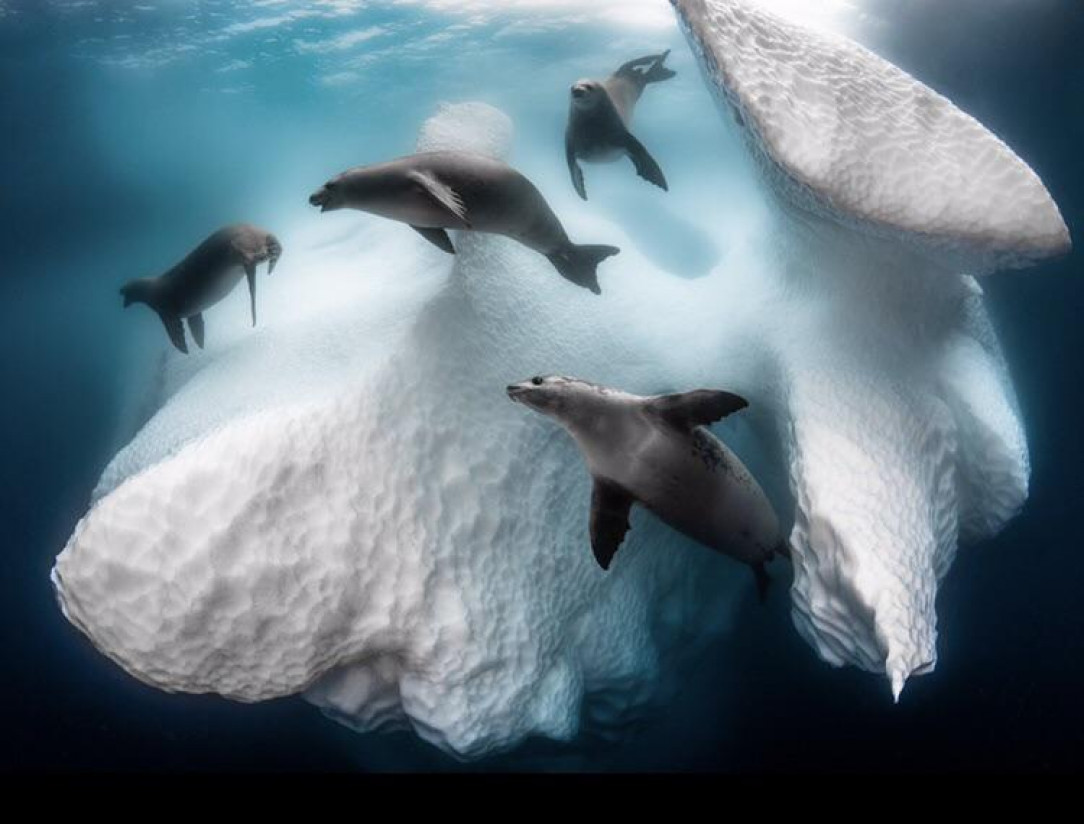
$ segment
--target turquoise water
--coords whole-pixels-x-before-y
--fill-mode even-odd
[[[334,726],[297,700],[242,707],[209,697],[167,696],[142,686],[89,648],[57,612],[47,577],[106,462],[132,432],[131,375],[162,338],[156,319],[122,311],[116,289],[127,279],[163,271],[217,225],[243,219],[275,230],[289,251],[291,241],[322,222],[305,200],[317,185],[344,168],[410,153],[420,124],[444,101],[481,100],[503,109],[516,123],[511,161],[538,185],[575,237],[581,208],[568,181],[562,147],[569,84],[583,76],[603,76],[631,57],[669,49],[676,79],[646,92],[634,130],[665,170],[671,189],[665,196],[634,176],[627,164],[586,167],[591,210],[626,229],[643,255],[678,280],[705,276],[761,213],[740,147],[718,114],[666,4],[387,3],[0,2],[0,100],[4,114],[4,260],[0,295],[8,421],[0,476],[5,523],[2,644],[12,669],[6,682],[4,769],[311,769],[452,768],[458,765],[404,735],[360,737]],[[824,667],[792,632],[781,593],[768,610],[741,613],[746,630],[690,678],[679,699],[627,743],[566,761],[521,757],[478,767],[562,765],[578,768],[771,770],[807,767],[813,746],[823,769],[1004,767],[1056,769],[1080,763],[1070,734],[1083,724],[1073,688],[1082,675],[1071,642],[1084,627],[1075,604],[1077,481],[1082,374],[1072,355],[1081,346],[1079,269],[1076,257],[989,282],[991,304],[1023,405],[1035,465],[1031,500],[1021,519],[980,553],[961,557],[942,595],[942,669],[914,685],[910,702],[893,709],[864,675]],[[1006,139],[1040,173],[1075,229],[1084,209],[1084,62],[1079,44],[1084,28],[1079,3],[959,2],[952,10],[888,1],[831,5],[816,21],[852,34],[950,97]]]

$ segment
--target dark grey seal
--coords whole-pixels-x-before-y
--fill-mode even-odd
[[[160,276],[133,280],[123,286],[120,291],[126,308],[134,303],[144,303],[158,313],[174,346],[184,354],[188,352],[182,320],[187,319],[193,339],[201,349],[204,344],[204,325],[202,313],[222,299],[236,286],[243,274],[247,277],[251,299],[252,325],[256,325],[256,267],[261,262],[268,261],[268,275],[272,272],[282,252],[282,247],[273,234],[249,224],[237,224],[224,227],[214,232],[175,266]]]
[[[669,188],[661,168],[643,145],[629,130],[635,106],[647,85],[672,78],[676,73],[662,65],[669,54],[668,50],[662,54],[643,57],[627,62],[604,81],[589,79],[577,81],[571,88],[571,100],[565,140],[566,157],[574,187],[582,199],[587,200],[583,174],[577,160],[594,163],[615,161],[626,156],[631,159],[638,175],[665,190]]]
[[[602,245],[574,245],[542,195],[526,177],[504,163],[482,155],[466,152],[447,151],[416,154],[379,164],[350,169],[331,180],[310,196],[309,202],[323,211],[352,208],[406,223],[446,253],[456,253],[446,229],[502,234],[546,256],[564,278],[597,294],[601,293],[595,269],[602,260],[619,252],[617,247]]]
[[[765,564],[777,554],[789,555],[773,508],[760,486],[735,454],[704,427],[748,406],[743,398],[725,391],[697,390],[681,394],[641,397],[567,377],[538,377],[507,387],[509,398],[557,420],[572,436],[584,456],[594,482],[590,518],[590,538],[595,557],[602,568],[607,570],[629,527],[628,515],[633,502],[643,505],[670,526],[710,548],[752,566],[762,600],[769,584]]]

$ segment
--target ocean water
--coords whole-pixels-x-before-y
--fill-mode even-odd
[[[240,219],[273,228],[285,241],[321,222],[305,197],[337,170],[409,153],[421,122],[443,101],[481,100],[505,110],[517,127],[512,159],[558,207],[572,202],[561,144],[570,82],[606,74],[626,59],[668,48],[678,77],[644,95],[635,131],[664,166],[672,191],[662,196],[623,165],[585,167],[592,206],[636,238],[637,251],[678,280],[706,276],[757,210],[736,143],[724,127],[666,2],[404,2],[16,2],[0,0],[0,109],[4,114],[3,187],[0,191],[3,426],[0,650],[4,658],[0,770],[433,770],[552,769],[719,771],[1062,770],[1079,766],[1084,722],[1078,700],[1084,615],[1076,595],[1084,568],[1078,548],[1083,405],[1080,256],[988,278],[983,284],[1019,396],[1033,463],[1029,504],[1001,536],[960,554],[939,594],[939,663],[935,674],[912,682],[897,707],[872,675],[822,664],[792,628],[784,586],[765,605],[742,604],[736,628],[685,675],[679,695],[643,722],[627,741],[576,752],[544,742],[473,764],[461,764],[405,733],[359,735],[330,723],[297,698],[243,706],[212,696],[166,695],[138,682],[95,651],[60,615],[48,571],[87,506],[97,478],[138,421],[136,375],[163,345],[157,320],[121,308],[117,288],[130,278],[162,271],[217,225]],[[851,35],[944,94],[1004,139],[1041,175],[1076,236],[1084,218],[1084,10],[1076,0],[975,0],[778,3],[778,10]],[[618,289],[619,273],[602,267],[603,288]],[[211,337],[235,313],[207,319]]]

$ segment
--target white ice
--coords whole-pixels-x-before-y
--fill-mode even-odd
[[[897,699],[908,677],[932,671],[936,661],[936,593],[961,538],[976,542],[997,533],[1026,500],[1029,470],[1026,444],[1011,386],[975,280],[966,276],[1022,266],[1069,250],[1069,234],[1059,212],[1037,175],[982,125],[894,66],[844,38],[809,31],[739,0],[675,0],[678,16],[725,115],[740,129],[774,208],[774,224],[763,239],[773,261],[773,278],[790,297],[772,334],[783,403],[779,423],[788,451],[795,507],[793,601],[796,627],[827,661],[887,673]]]
[[[704,278],[676,279],[596,209],[567,194],[552,201],[578,241],[616,244],[624,251],[601,268],[602,298],[563,282],[543,258],[503,238],[466,234],[453,238],[460,254],[448,258],[402,226],[350,214],[328,216],[321,234],[293,238],[272,281],[264,281],[261,328],[248,330],[240,300],[217,313],[206,353],[165,357],[153,416],[104,472],[94,503],[57,560],[53,579],[64,612],[100,650],[135,676],[165,690],[218,693],[246,702],[299,693],[338,720],[361,730],[406,725],[441,748],[467,758],[513,747],[532,734],[568,740],[583,732],[619,732],[714,635],[725,630],[752,583],[746,570],[679,537],[640,510],[610,573],[597,569],[586,544],[588,477],[574,448],[557,428],[506,401],[504,385],[534,374],[559,371],[645,393],[712,385],[745,394],[752,408],[719,430],[772,488],[772,457],[781,454],[791,493],[775,496],[785,522],[793,520],[795,624],[824,659],[887,674],[897,695],[909,675],[931,671],[936,660],[935,594],[961,540],[978,541],[1000,530],[1027,498],[1027,450],[1009,380],[975,280],[960,273],[1020,264],[1064,248],[1057,211],[1028,167],[949,103],[855,45],[804,32],[738,2],[678,3],[728,115],[738,111],[767,205],[726,237],[720,263]],[[504,157],[513,139],[509,119],[481,103],[447,106],[423,128],[420,147],[472,148]],[[883,110],[897,129],[853,115],[881,99],[912,104]],[[947,188],[937,182],[978,156],[984,173]],[[929,184],[911,190],[891,177],[903,161]]]
[[[586,538],[589,479],[575,448],[554,428],[506,400],[504,386],[537,372],[565,371],[643,391],[709,381],[711,371],[682,362],[682,331],[666,320],[700,306],[693,320],[712,330],[719,282],[679,280],[651,266],[616,228],[585,213],[576,222],[578,236],[625,247],[623,277],[639,279],[623,296],[617,272],[603,271],[606,293],[601,299],[560,279],[545,259],[505,238],[460,234],[456,258],[446,257],[402,226],[351,215],[331,230],[345,238],[294,243],[276,270],[268,323],[254,332],[223,311],[210,330],[235,336],[194,357],[169,356],[161,409],[105,471],[94,505],[57,561],[54,579],[65,614],[105,653],[137,677],[165,690],[218,693],[247,702],[300,692],[335,718],[360,730],[404,724],[447,751],[469,757],[512,747],[530,734],[570,740],[585,725],[599,735],[618,731],[654,696],[675,660],[727,625],[752,577],[641,514],[610,575],[597,568]],[[465,147],[504,155],[512,135],[508,118],[486,105],[446,106],[422,131],[420,148]],[[716,349],[721,329],[704,337]]]

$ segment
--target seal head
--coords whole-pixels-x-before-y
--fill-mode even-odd
[[[319,207],[321,212],[335,211],[346,207],[339,178],[328,181],[308,198],[310,205]]]
[[[508,396],[513,402],[520,403],[533,410],[567,424],[577,417],[578,411],[591,406],[588,401],[595,399],[601,400],[605,394],[614,394],[611,390],[579,379],[555,375],[551,376],[536,376],[524,381],[507,386],[506,391]]]
[[[570,91],[572,105],[581,109],[590,109],[598,106],[605,98],[606,92],[602,85],[599,81],[591,79],[581,79],[572,85]]]

